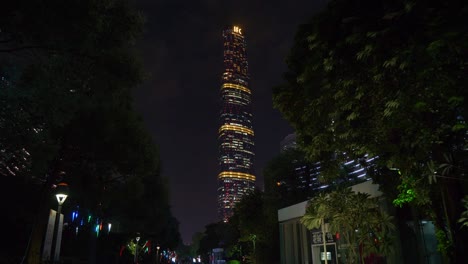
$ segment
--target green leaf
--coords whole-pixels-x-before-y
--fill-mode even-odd
[[[347,116],[346,120],[349,121],[355,120],[359,115],[358,113],[354,112],[353,112]]]
[[[451,130],[454,132],[462,131],[464,130],[468,130],[468,125],[464,123],[458,123],[454,125]]]
[[[434,55],[440,51],[440,50],[444,49],[445,43],[445,41],[441,39],[434,41],[430,43],[426,49],[426,50],[429,54]]]
[[[449,105],[453,107],[459,106],[463,105],[464,99],[464,97],[460,96],[451,96],[448,100]]]
[[[363,60],[367,58],[371,55],[371,53],[373,50],[374,49],[372,45],[369,44],[365,46],[363,50],[359,51],[356,55],[356,58],[359,62],[359,60]]]
[[[383,67],[385,68],[394,67],[397,63],[398,58],[396,57],[394,57],[390,59],[383,62]]]

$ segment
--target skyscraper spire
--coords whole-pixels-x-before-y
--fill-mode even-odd
[[[221,93],[222,107],[220,113],[220,125],[218,137],[219,143],[219,161],[220,171],[218,175],[218,212],[221,219],[226,222],[233,213],[233,208],[243,195],[254,189],[256,179],[253,173],[254,145],[254,132],[252,124],[251,92],[249,86],[248,64],[246,54],[246,44],[242,29],[236,25],[223,30],[224,48],[224,71],[221,84]]]

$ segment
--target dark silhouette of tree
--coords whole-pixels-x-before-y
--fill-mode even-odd
[[[64,205],[65,214],[77,206],[92,217],[94,221],[115,221],[123,223],[118,227],[129,236],[134,236],[133,232],[137,231],[160,242],[162,248],[175,248],[180,240],[177,221],[172,215],[168,204],[167,181],[161,177],[158,150],[132,105],[131,90],[142,82],[143,73],[134,49],[134,43],[141,32],[143,19],[125,0],[100,1],[96,0],[48,1],[19,1],[7,2],[0,10],[0,140],[0,175],[6,177],[11,185],[2,185],[2,193],[7,197],[13,196],[17,189],[33,189],[26,196],[30,206],[24,210],[20,208],[8,207],[15,216],[17,211],[30,212],[24,216],[29,227],[18,233],[23,235],[34,227],[34,231],[29,244],[29,263],[38,263],[42,238],[48,209],[56,207],[56,202],[50,198],[55,184],[61,181],[69,182],[71,195]],[[85,244],[96,245],[96,238],[91,224],[87,226],[90,236]],[[89,262],[95,261],[91,251]],[[25,247],[29,243],[20,243]]]
[[[313,194],[310,179],[311,170],[314,168],[313,163],[306,159],[304,152],[296,149],[292,149],[281,153],[270,161],[268,163],[264,170],[265,184],[265,192],[276,197],[280,209],[306,200],[313,196]]]

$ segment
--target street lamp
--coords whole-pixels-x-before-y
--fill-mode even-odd
[[[328,232],[328,225],[326,226],[324,218],[321,218],[321,222],[322,236],[324,254],[324,258],[325,264],[328,264],[328,253],[326,245],[327,245],[326,236],[326,232]]]
[[[140,239],[140,235],[138,233],[135,239],[136,239],[135,251],[134,262],[134,263],[138,263],[138,243]]]
[[[56,217],[54,225],[54,230],[52,244],[51,254],[51,258],[53,261],[53,263],[58,262],[60,257],[60,249],[61,237],[59,242],[59,234],[60,218],[62,206],[68,196],[68,185],[65,183],[59,183],[56,188],[56,196],[58,203],[58,208],[56,213]]]
[[[156,253],[157,258],[157,262],[155,263],[159,264],[159,253],[160,247],[158,244],[156,248],[157,250],[157,255]]]

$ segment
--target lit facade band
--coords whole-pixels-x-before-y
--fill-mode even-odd
[[[219,151],[219,161],[220,171],[218,175],[218,213],[221,219],[226,222],[233,213],[233,209],[238,201],[240,201],[243,195],[253,190],[255,185],[255,177],[253,173],[254,147],[254,132],[252,124],[251,91],[249,87],[248,62],[246,56],[246,44],[241,27],[234,26],[227,28],[223,31],[224,47],[224,72],[222,78],[220,93],[221,97],[222,107],[220,113],[220,126],[218,131]]]
[[[253,130],[249,128],[245,127],[241,126],[243,125],[233,124],[224,124],[226,125],[222,125],[219,130],[219,134],[222,135],[224,134],[223,131],[232,131],[243,134],[245,133],[253,136],[254,134]]]

